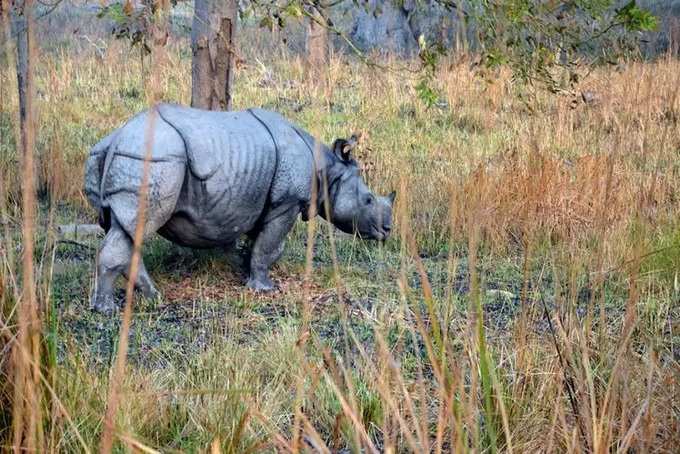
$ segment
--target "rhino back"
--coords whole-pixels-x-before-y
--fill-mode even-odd
[[[174,160],[186,161],[186,152],[183,141],[175,129],[168,124],[158,115],[150,115],[152,111],[148,110],[139,113],[126,122],[122,127],[112,133],[109,148],[118,155],[144,161],[146,155],[147,147],[147,138],[150,138],[151,152],[151,162]],[[153,137],[149,136],[149,132],[153,132]]]
[[[147,110],[129,120],[126,124],[114,133],[106,151],[107,156],[101,174],[101,195],[102,203],[105,207],[110,196],[120,192],[138,192],[141,184],[141,177],[148,146],[150,146],[150,161],[151,169],[162,163],[186,163],[186,156],[185,147],[182,139],[176,131],[159,117],[151,118]],[[150,131],[154,135],[147,137]]]
[[[272,182],[270,199],[273,204],[307,204],[311,198],[311,185],[314,172],[313,157],[314,150],[318,148],[317,152],[321,153],[325,146],[299,127],[275,112],[259,109],[252,109],[254,114],[263,122],[274,137],[278,148],[276,173]]]
[[[187,146],[191,171],[186,173],[185,179],[173,218],[164,226],[160,233],[172,240],[185,245],[197,247],[209,247],[229,243],[242,234],[251,231],[266,209],[268,203],[274,175],[277,169],[277,149],[271,136],[257,119],[247,112],[210,112],[174,106],[168,107],[161,108],[162,116],[179,131]]]
[[[152,118],[147,110],[136,116],[115,132],[108,146],[101,174],[100,204],[102,208],[110,208],[119,223],[129,235],[134,235],[139,204],[139,195],[144,173],[144,161],[148,145],[151,151],[149,170],[148,204],[145,219],[145,232],[149,233],[158,229],[171,217],[182,187],[186,165],[186,155],[184,143],[175,130],[158,116]],[[153,136],[148,136],[151,131]]]

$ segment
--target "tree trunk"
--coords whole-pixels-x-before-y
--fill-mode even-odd
[[[193,107],[214,110],[230,110],[232,101],[231,91],[233,79],[234,55],[234,38],[236,33],[237,5],[236,0],[195,0],[195,9],[192,30],[192,98],[191,103]]]
[[[15,69],[15,63],[14,50],[12,46],[12,34],[10,16],[10,0],[0,0],[0,38],[2,41],[2,45],[0,49],[0,113],[5,113],[10,114],[10,105],[7,97],[16,89],[13,69]],[[15,138],[19,136],[17,126]],[[0,192],[4,194],[3,189],[8,189],[6,188],[0,188]],[[5,178],[4,174],[0,173],[0,178]]]
[[[306,33],[306,47],[308,62],[312,68],[321,68],[328,62],[329,44],[328,31],[325,25],[325,20],[319,12],[314,9],[310,13],[314,16],[309,18]],[[321,21],[321,24],[316,21]]]
[[[14,21],[16,41],[17,55],[16,65],[19,100],[20,128],[23,143],[25,140],[25,133],[26,129],[24,126],[26,122],[28,90],[30,90],[27,83],[29,58],[28,59],[29,49],[29,28],[27,16],[30,6],[24,2],[23,11],[18,12]]]
[[[167,52],[165,48],[169,38],[169,23],[170,3],[166,0],[141,0],[145,8],[147,27],[146,33],[151,49],[149,60],[151,71],[144,73],[144,89],[149,105],[153,105],[163,99],[164,93],[160,81],[163,72],[159,70],[167,60]]]
[[[0,0],[0,22],[2,45],[0,52],[1,58],[0,62],[7,67],[10,59],[10,43],[11,35],[9,13],[10,15],[10,4],[9,0]]]
[[[35,121],[33,104],[35,97],[33,70],[35,46],[33,31],[33,0],[25,0],[17,12],[16,30],[17,42],[17,68],[20,108],[20,129],[22,158],[21,162],[22,176],[22,285],[21,299],[18,310],[18,341],[13,351],[15,368],[13,404],[13,420],[14,452],[25,451],[44,451],[42,435],[40,428],[40,362],[41,354],[40,325],[34,271],[34,251],[36,212],[36,193],[34,152],[35,138]]]

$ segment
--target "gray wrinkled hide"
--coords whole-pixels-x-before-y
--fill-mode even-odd
[[[86,165],[85,192],[92,206],[98,210],[100,222],[107,232],[99,253],[97,282],[93,298],[94,309],[107,312],[114,309],[113,284],[118,275],[126,273],[129,265],[136,226],[145,155],[150,150],[148,202],[144,226],[145,235],[157,232],[172,241],[185,246],[201,248],[217,247],[231,249],[243,234],[252,239],[248,286],[256,290],[271,290],[274,286],[268,276],[268,269],[281,255],[285,238],[300,213],[306,216],[311,202],[313,181],[322,188],[322,178],[328,178],[328,203],[333,223],[344,231],[360,233],[364,238],[387,239],[391,226],[391,208],[394,197],[377,197],[370,192],[359,175],[357,164],[348,154],[353,143],[338,139],[332,150],[320,143],[276,113],[258,109],[239,112],[214,112],[164,104],[154,110],[140,113],[93,147]],[[146,296],[153,297],[158,293],[142,262],[136,285]],[[148,149],[146,137],[151,130],[154,134]],[[322,200],[319,196],[317,211],[323,214]],[[316,146],[317,160],[313,158]]]

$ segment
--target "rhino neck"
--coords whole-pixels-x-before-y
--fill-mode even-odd
[[[326,219],[326,202],[328,201],[328,211],[332,214],[332,201],[334,200],[337,187],[337,183],[341,180],[343,173],[343,166],[339,165],[338,159],[327,146],[315,139],[305,131],[295,127],[293,129],[299,136],[308,149],[312,157],[314,178],[310,196],[310,202],[305,209],[302,210],[302,219],[307,222],[311,216],[318,214]],[[311,211],[312,203],[314,203],[315,213]]]
[[[343,165],[339,165],[338,160],[329,149],[324,149],[315,163],[316,171],[316,186],[318,195],[316,198],[316,213],[326,220],[330,221],[327,215],[333,213],[333,203],[337,192],[338,184],[341,180],[345,170]]]

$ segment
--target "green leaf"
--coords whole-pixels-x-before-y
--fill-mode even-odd
[[[101,9],[97,16],[100,18],[106,18],[114,22],[118,25],[124,24],[128,20],[128,16],[124,12],[123,3],[114,3],[102,9]]]
[[[437,102],[439,98],[435,90],[431,87],[426,79],[422,79],[415,87],[416,92],[418,97],[425,105],[428,109],[434,106]]]
[[[299,4],[295,3],[291,3],[286,7],[284,12],[289,16],[297,18],[302,17],[303,13],[303,12]]]
[[[419,48],[422,52],[423,51],[427,49],[427,45],[426,40],[423,34],[420,34],[418,38],[418,42]]]
[[[637,6],[635,0],[632,0],[616,12],[616,19],[620,21],[628,31],[651,31],[656,29],[657,25],[657,17],[647,10],[642,9]]]
[[[506,55],[496,48],[491,48],[486,54],[484,60],[485,65],[489,68],[496,68],[508,63],[508,59]]]
[[[260,20],[259,25],[260,27],[269,29],[270,31],[273,30],[274,24],[274,22],[271,16],[265,16]]]

